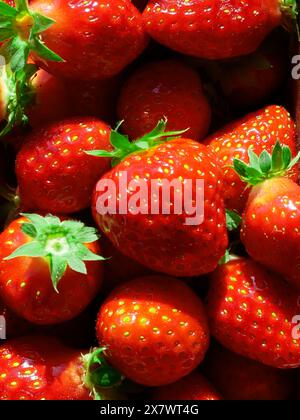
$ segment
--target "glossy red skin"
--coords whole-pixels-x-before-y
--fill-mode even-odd
[[[91,400],[90,391],[84,387],[83,382],[84,369],[81,359],[81,352],[64,346],[57,339],[44,336],[29,336],[29,337],[17,339],[5,342],[0,348],[0,400]]]
[[[121,130],[133,139],[140,137],[146,132],[150,132],[156,125],[159,120],[166,117],[168,121],[167,129],[173,131],[189,129],[184,135],[195,140],[201,140],[208,132],[211,119],[211,109],[207,99],[203,91],[202,84],[199,74],[190,67],[179,61],[173,60],[166,60],[148,64],[138,69],[129,79],[124,85],[118,103],[118,115],[120,120],[124,120]]]
[[[224,178],[224,195],[226,208],[242,213],[246,205],[250,190],[230,166],[233,165],[234,158],[238,158],[247,163],[249,162],[248,149],[252,146],[254,152],[259,155],[264,149],[271,153],[277,140],[289,146],[294,156],[297,152],[296,145],[295,124],[287,110],[282,107],[273,105],[275,106],[268,106],[258,111],[249,114],[239,120],[230,123],[226,126],[206,139],[205,142],[217,156],[223,168]],[[293,171],[288,174],[292,179],[297,180],[299,174],[296,166]]]
[[[116,186],[117,206],[117,214],[101,214],[97,212],[97,202],[102,193],[95,189],[92,206],[95,221],[104,233],[121,252],[152,270],[175,276],[192,277],[213,271],[216,267],[220,258],[224,255],[228,241],[225,223],[225,214],[222,194],[221,173],[215,158],[208,148],[194,141],[180,138],[166,143],[141,153],[130,155],[102,178],[113,180]],[[119,214],[119,200],[118,195],[120,173],[126,171],[128,183],[137,176],[148,183],[149,203],[151,199],[151,187],[148,180],[166,179],[170,181],[178,178],[182,183],[186,178],[194,181],[193,189],[195,189],[195,179],[204,179],[204,222],[199,225],[185,225],[186,214],[162,214],[162,200],[160,199],[160,214],[154,215],[137,214],[133,215],[130,211],[127,215]],[[174,203],[174,195],[171,189],[170,202]],[[128,191],[128,203],[134,192]]]
[[[298,292],[275,275],[267,272],[263,267],[256,264],[253,260],[241,258],[230,262],[218,268],[212,276],[210,289],[208,297],[208,311],[211,333],[219,342],[230,350],[248,358],[255,360],[266,365],[281,369],[296,368],[300,366],[300,340],[293,339],[292,333],[296,325],[292,323],[293,317],[298,314],[300,309]]]
[[[140,54],[146,46],[148,39],[144,29],[141,15],[129,0],[90,1],[74,0],[36,0],[31,3],[31,8],[56,21],[49,29],[42,33],[42,39],[48,47],[54,51],[64,59],[65,63],[57,63],[49,61],[45,62],[33,57],[43,68],[51,73],[68,78],[83,80],[101,79],[111,77],[117,74],[122,70]]]
[[[180,280],[157,275],[139,278],[126,283],[116,288],[103,304],[99,312],[96,329],[99,345],[108,347],[105,354],[110,363],[132,380],[138,383],[149,386],[157,386],[166,385],[176,381],[192,372],[203,359],[209,345],[209,334],[206,315],[201,301],[193,291]]]
[[[191,0],[187,1],[181,0],[150,0],[143,14],[146,28],[151,37],[170,48],[182,53],[208,59],[220,59],[234,57],[251,53],[258,48],[263,39],[270,33],[272,29],[281,24],[281,14],[278,0],[255,0],[240,2],[232,0]]]
[[[250,256],[257,261],[276,272],[282,275],[285,279],[298,288],[300,288],[300,268],[299,264],[300,248],[300,231],[299,227],[300,221],[300,187],[291,180],[284,178],[273,178],[253,188],[249,198],[243,218],[241,234],[241,238]]]
[[[88,156],[84,151],[99,149],[105,149],[110,150],[110,128],[100,120],[94,118],[84,117],[65,120],[42,127],[33,131],[26,139],[23,146],[17,156],[16,163],[16,170],[22,209],[28,211],[34,211],[49,212],[57,214],[67,214],[76,212],[89,207],[93,189],[100,176],[110,169],[110,159]]]
[[[287,400],[291,398],[293,392],[294,380],[294,371],[277,369],[262,364],[229,351],[223,347],[219,346],[212,348],[205,362],[205,373],[208,377],[222,394],[226,400],[269,400]]]
[[[49,263],[45,258],[20,257],[6,261],[2,259],[8,256],[19,247],[31,239],[21,231],[21,226],[27,219],[20,218],[10,224],[0,236],[1,247],[0,252],[0,295],[6,305],[18,315],[35,324],[46,325],[60,323],[74,318],[82,312],[90,303],[98,293],[102,282],[102,263],[98,261],[88,262],[87,267],[88,273],[86,275],[75,272],[68,268],[58,285],[59,294],[55,291],[50,277]],[[86,245],[93,253],[101,254],[98,242]]]
[[[29,119],[29,124],[34,128],[47,124],[56,120],[65,118],[69,116],[71,111],[71,103],[69,97],[69,93],[65,85],[64,81],[56,77],[41,69],[40,69],[32,80],[32,86],[35,92],[35,96],[33,104],[26,108],[25,112]]]
[[[154,391],[152,395],[152,399],[157,400],[186,400],[213,401],[222,400],[221,396],[207,380],[199,373],[193,371],[193,373],[174,383],[158,388]]]

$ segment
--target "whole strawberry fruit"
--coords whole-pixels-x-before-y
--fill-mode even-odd
[[[102,257],[98,255],[100,251],[95,229],[86,227],[83,223],[70,220],[60,221],[59,217],[51,216],[42,217],[38,215],[31,214],[12,222],[0,236],[1,249],[0,254],[0,295],[6,305],[20,316],[36,324],[54,324],[69,320],[80,314],[88,305],[98,293],[102,282]]]
[[[119,99],[118,108],[118,114],[120,119],[125,121],[122,127],[123,132],[135,139],[141,136],[147,131],[151,131],[156,125],[157,121],[165,117],[169,120],[167,126],[169,130],[179,130],[183,128],[189,128],[186,133],[187,137],[196,140],[200,140],[207,134],[211,119],[211,109],[203,91],[201,79],[197,72],[180,61],[172,60],[166,60],[148,64],[138,69],[129,79],[124,85]]]
[[[160,121],[155,129],[131,144],[126,137],[114,130],[111,135],[111,141],[116,149],[110,153],[100,151],[89,152],[96,156],[112,156],[115,167],[98,182],[94,194],[92,207],[96,223],[121,252],[152,270],[171,275],[188,277],[200,275],[213,271],[226,250],[228,240],[227,236],[224,204],[222,195],[221,172],[214,155],[207,147],[192,140],[180,137],[174,140],[174,133],[165,132],[166,122]],[[111,199],[107,200],[107,193],[103,192],[104,184],[114,185]],[[137,198],[135,185],[137,181],[142,184],[141,189],[143,195]],[[126,178],[128,186],[125,194],[122,186]],[[194,208],[189,208],[191,198]],[[163,138],[170,140],[164,144]],[[113,200],[113,207],[109,206]]]
[[[70,0],[32,0],[29,7],[26,1],[17,1],[17,9],[9,8],[4,11],[3,20],[6,26],[4,50],[5,54],[11,62],[14,71],[23,68],[31,51],[33,60],[48,72],[68,78],[84,80],[99,79],[110,77],[120,72],[141,53],[147,44],[147,37],[144,30],[141,14],[129,0],[92,1]],[[18,60],[13,57],[18,53]]]
[[[158,275],[139,278],[121,285],[113,291],[101,307],[98,317],[96,331],[100,346],[105,348],[104,354],[109,362],[117,369],[130,379],[138,383],[150,386],[166,385],[176,381],[192,372],[203,359],[209,344],[209,334],[206,315],[201,301],[187,285],[179,280]]]
[[[157,400],[200,400],[204,401],[209,400],[220,400],[222,399],[220,395],[208,381],[199,373],[195,372],[189,375],[174,383],[164,386],[158,388],[154,391],[152,395],[152,399]]]
[[[294,381],[294,372],[290,370],[277,369],[269,366],[264,365],[248,358],[243,357],[220,346],[214,346],[210,351],[205,361],[205,373],[208,377],[227,400],[286,400],[290,399],[293,393]]]
[[[211,280],[211,286],[208,297],[208,312],[212,334],[220,343],[232,351],[248,358],[253,359],[266,365],[281,369],[296,368],[300,366],[300,340],[295,337],[295,325],[293,321],[294,316],[299,314],[300,308],[297,291],[287,285],[282,279],[278,278],[250,259],[239,258],[220,266],[213,274]]]
[[[245,184],[236,173],[232,167],[235,158],[241,159],[245,162],[249,162],[248,149],[251,148],[254,152],[259,154],[264,150],[271,152],[278,139],[284,144],[290,147],[292,154],[296,156],[296,146],[295,125],[289,113],[285,108],[278,106],[268,106],[256,112],[251,113],[239,120],[229,124],[222,129],[207,138],[205,142],[218,157],[223,168],[224,178],[224,194],[226,207],[241,213],[244,209],[249,195],[249,189],[247,189]],[[298,177],[298,171],[295,167],[293,173],[289,174],[295,181]]]
[[[110,169],[110,158],[97,159],[84,153],[85,150],[92,150],[101,148],[110,149],[109,137],[110,129],[105,123],[94,118],[85,117],[83,118],[75,118],[53,123],[35,130],[27,136],[22,147],[17,156],[16,163],[16,172],[22,209],[28,211],[52,212],[58,214],[64,214],[73,213],[89,207],[93,190],[100,176]]]
[[[256,50],[264,39],[273,29],[281,24],[284,12],[296,16],[296,2],[275,0],[255,0],[244,2],[229,0],[150,0],[143,13],[146,28],[151,37],[170,48],[182,53],[208,59],[221,59],[248,54]]]

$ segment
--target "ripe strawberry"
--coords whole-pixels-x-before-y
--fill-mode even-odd
[[[101,160],[85,155],[84,150],[92,150],[101,148],[110,149],[109,136],[110,128],[103,122],[94,118],[83,117],[85,118],[75,118],[53,123],[35,130],[27,137],[23,146],[18,154],[16,162],[16,170],[22,209],[28,211],[52,212],[58,214],[74,213],[89,206],[93,189],[99,177],[109,170],[109,158]]]
[[[115,389],[109,389],[109,383],[117,382],[119,375],[103,363],[103,359],[97,358],[99,351],[83,356],[81,352],[65,346],[55,338],[47,336],[29,336],[29,337],[8,341],[0,347],[0,400],[90,400],[99,395],[104,399],[120,398]],[[97,385],[104,386],[100,389]]]
[[[192,372],[203,359],[209,344],[209,334],[205,312],[201,301],[187,285],[179,280],[158,275],[138,278],[122,285],[115,289],[102,306],[99,313],[96,329],[99,344],[105,348],[104,354],[111,364],[130,379],[138,383],[149,386],[155,386],[166,385],[176,381]]]
[[[214,346],[211,350],[205,362],[205,373],[208,377],[222,393],[227,400],[287,400],[291,398],[294,384],[294,373],[289,370],[277,369],[262,364],[231,352],[220,346]]]
[[[208,381],[200,374],[195,372],[174,383],[158,388],[154,391],[152,395],[152,399],[157,400],[220,400],[222,399],[220,395]]]
[[[86,227],[83,223],[70,220],[65,220],[61,222],[59,218],[52,216],[43,217],[31,214],[12,222],[0,236],[1,249],[0,254],[0,295],[6,305],[20,316],[36,324],[53,324],[62,322],[73,318],[81,313],[98,293],[102,280],[102,257],[95,254],[100,252],[95,229]]]
[[[157,121],[165,117],[169,120],[167,126],[169,130],[178,130],[184,128],[189,128],[186,134],[190,138],[196,140],[200,140],[207,134],[211,119],[211,111],[210,106],[204,94],[201,80],[197,72],[180,61],[172,60],[166,60],[147,64],[135,72],[124,85],[119,99],[118,110],[119,119],[124,120],[122,129],[126,134],[135,139],[141,136],[147,131],[151,131],[156,125]]]
[[[111,142],[116,149],[112,152],[90,152],[96,156],[113,156],[113,164],[121,162],[101,179],[95,189],[92,206],[96,223],[121,252],[152,270],[162,272],[170,275],[187,277],[200,275],[213,271],[224,254],[227,246],[227,238],[220,169],[213,154],[207,147],[192,140],[182,138],[172,139],[173,133],[164,132],[167,123],[161,120],[154,130],[133,143],[116,131],[112,131]],[[116,189],[115,211],[102,202],[104,197],[102,183],[113,183]],[[136,208],[132,203],[136,198],[136,189],[132,186],[138,180],[143,180],[145,196],[139,199]],[[172,187],[169,195],[162,192],[162,185],[168,186],[174,179],[177,184],[176,191],[183,191],[183,184],[186,192],[185,197],[175,193]],[[128,186],[126,194],[121,194],[120,180],[124,173],[127,178]],[[204,179],[204,202],[198,193],[197,180]],[[187,207],[188,196],[194,200],[195,208],[189,211]],[[204,207],[204,220],[202,224],[200,215],[202,202]],[[171,140],[162,144],[164,136]],[[185,220],[191,215],[196,217],[192,220]],[[125,204],[127,211],[121,211]],[[153,210],[153,202],[158,208]],[[146,201],[146,206],[141,207]]]
[[[238,2],[231,0],[207,0],[203,1],[197,0],[193,1],[179,0],[150,0],[143,14],[146,27],[152,38],[168,47],[185,54],[208,59],[221,59],[248,54],[257,49],[263,40],[273,29],[282,23],[283,12],[296,17],[296,5],[294,1],[266,0],[254,0],[250,2]]]
[[[239,258],[219,267],[212,275],[211,286],[208,297],[208,310],[211,332],[220,343],[229,349],[243,356],[276,368],[296,368],[300,366],[300,340],[292,337],[295,327],[293,323],[293,317],[298,314],[300,309],[297,291],[290,287],[281,279],[270,273],[250,259]]]
[[[244,210],[249,193],[249,189],[247,189],[245,184],[231,167],[235,157],[248,163],[248,150],[251,146],[254,152],[259,153],[265,150],[271,152],[278,138],[284,144],[289,146],[294,156],[296,153],[296,148],[295,125],[291,118],[289,113],[282,107],[278,106],[269,106],[261,110],[252,113],[239,120],[229,124],[208,138],[205,142],[213,151],[218,157],[223,166],[224,178],[224,189],[225,203],[227,208],[240,212]],[[296,180],[298,176],[296,168],[291,177]]]
[[[249,150],[251,160],[249,166],[238,160],[233,161],[235,169],[246,182],[253,185],[243,217],[241,233],[241,238],[249,255],[255,260],[270,269],[282,275],[285,279],[298,288],[300,287],[300,268],[299,264],[300,248],[300,233],[299,229],[300,217],[300,188],[298,184],[283,176],[297,164],[300,158],[300,152],[292,161],[290,149],[277,143],[274,148],[271,156],[266,152],[259,157]]]
[[[32,0],[29,8],[26,0],[16,0],[17,9],[8,8],[2,11],[7,36],[4,51],[11,59],[13,71],[24,67],[30,50],[35,61],[43,68],[51,73],[68,78],[86,80],[106,78],[117,74],[139,55],[147,45],[147,37],[144,30],[141,14],[129,0],[110,0],[109,2],[101,0],[97,2],[77,0],[73,1],[49,0]]]

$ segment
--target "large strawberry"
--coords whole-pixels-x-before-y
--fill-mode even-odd
[[[109,362],[131,380],[149,386],[158,386],[172,383],[189,374],[203,359],[209,345],[209,334],[206,316],[201,300],[197,296],[186,284],[179,280],[158,275],[138,278],[122,285],[115,289],[102,306],[99,313],[96,330],[100,346],[105,348],[104,354]]]
[[[59,217],[51,216],[42,217],[38,215],[31,214],[12,222],[0,236],[1,249],[0,254],[0,295],[6,305],[19,315],[35,324],[53,324],[72,319],[83,311],[97,294],[100,288],[102,280],[102,257],[98,255],[100,250],[95,229],[86,227],[83,223],[71,220],[60,221]]]
[[[140,54],[147,44],[147,38],[143,26],[142,18],[139,12],[129,0],[92,1],[70,0],[32,0],[29,8],[26,0],[16,0],[16,10],[0,2],[3,23],[5,30],[1,40],[7,40],[2,49],[5,56],[9,58],[14,71],[23,67],[27,61],[29,53],[33,52],[33,58],[47,71],[69,78],[82,79],[86,80],[106,78],[117,74]]]
[[[0,348],[0,400],[90,400],[94,398],[111,399],[119,399],[120,395],[110,386],[121,380],[120,376],[110,368],[100,356],[98,351],[82,356],[82,352],[65,346],[55,338],[44,336],[30,336],[6,342]]]
[[[146,27],[149,34],[157,41],[179,52],[207,59],[221,59],[248,54],[257,49],[262,41],[273,29],[281,24],[283,19],[283,13],[289,14],[295,18],[297,13],[295,1],[287,0],[259,0],[245,1],[223,0],[150,0],[143,14]]]
[[[243,356],[276,368],[295,368],[300,367],[300,341],[294,334],[296,325],[293,320],[300,310],[298,292],[289,286],[281,279],[270,273],[251,259],[238,258],[221,266],[212,274],[211,285],[208,297],[208,310],[211,332],[220,343],[229,349]]]
[[[279,369],[264,365],[248,358],[243,357],[220,346],[213,346],[205,360],[205,373],[207,376],[227,400],[287,400],[291,398],[293,394],[293,389],[295,380],[294,375],[294,371]]]
[[[193,371],[193,373],[172,384],[171,384],[157,388],[153,393],[151,397],[155,400],[204,400],[202,401],[210,400],[220,400],[222,399],[220,395],[210,383],[199,373]]]
[[[273,149],[272,156],[265,151],[259,157],[250,150],[249,154],[250,160],[249,166],[240,160],[234,160],[234,166],[237,172],[252,188],[243,217],[241,233],[241,238],[249,255],[255,260],[281,275],[288,281],[300,289],[300,267],[299,263],[300,253],[300,232],[299,228],[300,222],[300,186],[284,175],[295,168],[300,158],[300,153],[292,160],[290,149],[277,143]]]
[[[121,129],[132,138],[137,138],[156,127],[157,121],[165,117],[168,119],[168,130],[178,130],[184,128],[189,128],[186,135],[190,138],[196,140],[200,140],[207,134],[211,118],[211,111],[210,106],[204,93],[201,80],[197,72],[180,61],[172,60],[166,60],[148,64],[138,69],[129,79],[125,84],[121,92],[118,105],[118,114],[121,120],[125,120]]]
[[[106,158],[102,160],[86,155],[84,151],[102,148],[107,149],[111,148],[109,141],[110,128],[103,122],[94,118],[84,117],[64,120],[36,129],[25,139],[24,144],[17,156],[16,165],[16,171],[19,187],[22,210],[49,212],[60,214],[74,213],[89,206],[94,187],[100,176],[110,169],[110,160]]]
[[[214,271],[227,246],[227,235],[225,221],[225,212],[222,194],[221,172],[214,154],[205,146],[189,139],[181,138],[174,139],[174,133],[165,132],[166,122],[160,121],[154,130],[133,143],[116,131],[111,132],[111,142],[115,149],[111,153],[98,151],[89,153],[98,156],[112,156],[115,167],[100,180],[96,187],[93,200],[93,213],[97,224],[121,252],[153,270],[176,276],[195,276]],[[112,194],[113,206],[106,206],[104,183],[113,184],[116,192]],[[142,191],[144,195],[138,199],[136,195],[140,186],[134,187],[137,181],[143,183]],[[123,195],[121,183],[128,182],[127,192]],[[195,208],[187,209],[192,200]],[[164,144],[164,138],[170,140]],[[202,189],[201,184],[203,179],[204,184]],[[173,188],[169,185],[173,181]]]
[[[225,203],[227,208],[242,212],[245,207],[249,193],[246,185],[235,172],[232,167],[234,158],[238,158],[246,162],[249,162],[248,149],[251,147],[255,153],[260,153],[264,150],[271,152],[278,139],[279,140],[290,147],[293,155],[297,154],[296,153],[295,125],[289,114],[283,107],[277,106],[269,106],[256,112],[251,113],[239,120],[229,124],[206,139],[205,143],[209,146],[218,157],[223,167],[224,179],[224,189]],[[296,180],[298,175],[297,169],[295,167],[294,172],[291,176]]]

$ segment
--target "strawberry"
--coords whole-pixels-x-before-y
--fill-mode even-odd
[[[110,0],[109,2],[101,0],[97,2],[77,0],[73,1],[49,0],[32,0],[29,8],[26,0],[16,0],[16,9],[6,6],[2,1],[0,4],[6,31],[3,40],[7,40],[3,47],[4,55],[10,58],[13,71],[23,68],[31,51],[35,61],[43,68],[51,73],[68,78],[88,80],[106,78],[117,74],[139,55],[147,45],[147,37],[144,30],[141,15],[129,0]]]
[[[111,369],[98,357],[99,351],[82,356],[81,351],[69,348],[53,337],[45,336],[29,336],[5,342],[0,348],[0,400],[90,400],[99,395],[104,399],[120,398],[118,394],[113,388],[109,389],[109,383],[117,382],[120,378],[117,373],[113,374]],[[104,388],[98,387],[99,382]]]
[[[207,147],[192,140],[184,138],[174,139],[174,135],[180,135],[180,132],[165,132],[166,122],[161,120],[154,130],[133,143],[115,130],[111,132],[111,142],[116,149],[110,153],[106,151],[95,151],[89,153],[96,156],[112,156],[115,167],[100,180],[95,189],[92,206],[96,223],[118,250],[152,270],[175,276],[187,277],[200,275],[213,271],[224,254],[227,246],[227,238],[220,169],[213,154]],[[135,188],[127,188],[126,195],[120,193],[120,177],[126,173],[128,185],[142,179],[148,195],[141,198],[142,202],[148,201],[147,208],[132,208],[131,204],[135,195]],[[176,195],[172,189],[169,196],[159,191],[163,185],[175,180],[177,182],[176,191],[182,191],[182,186],[186,184],[185,189],[191,198],[198,202],[193,210],[189,211],[183,206],[184,196]],[[116,191],[116,209],[103,208],[103,181],[114,184]],[[202,198],[198,196],[196,184],[199,179],[204,180],[204,221],[198,219]],[[191,222],[186,220],[187,215],[196,216]],[[153,202],[157,203],[157,208],[153,212]],[[121,211],[125,204],[128,211]],[[163,143],[164,138],[168,139],[168,143]],[[158,187],[159,194],[155,192]],[[157,199],[158,194],[161,199]]]
[[[81,313],[98,293],[102,280],[102,257],[95,255],[100,251],[95,230],[87,227],[81,222],[69,220],[60,221],[59,217],[51,216],[42,217],[34,213],[18,219],[10,224],[0,236],[1,249],[0,254],[0,295],[6,305],[20,316],[36,324],[53,324],[62,322],[73,318]]]
[[[300,288],[300,268],[299,264],[300,248],[300,233],[299,229],[300,217],[300,185],[283,176],[295,166],[300,158],[300,152],[292,161],[290,148],[276,143],[271,156],[266,152],[262,153],[259,157],[250,150],[249,155],[251,159],[249,166],[240,160],[234,160],[234,167],[244,181],[253,186],[247,204],[243,217],[241,232],[241,239],[249,255],[255,260],[270,269],[282,275],[285,279],[298,288]]]
[[[282,107],[278,106],[268,106],[261,110],[249,114],[239,120],[229,124],[214,134],[207,138],[205,142],[218,157],[223,166],[224,178],[224,194],[226,207],[235,211],[242,212],[245,207],[249,193],[244,182],[239,177],[231,167],[233,163],[234,158],[238,158],[248,163],[248,148],[252,147],[254,152],[259,153],[265,150],[271,152],[278,138],[284,144],[289,146],[294,156],[296,151],[295,125],[291,118],[289,113]],[[298,176],[296,167],[292,178],[296,180]]]
[[[143,14],[146,27],[152,38],[170,48],[182,53],[206,59],[223,59],[248,54],[256,50],[264,39],[273,29],[282,23],[284,13],[288,14],[295,19],[297,14],[296,2],[292,0],[255,0],[244,2],[237,2],[233,0],[197,0],[193,1],[179,0],[150,0]]]
[[[221,266],[212,274],[210,291],[208,297],[208,310],[211,332],[220,343],[232,351],[266,365],[281,369],[296,368],[300,366],[300,340],[293,337],[294,328],[293,317],[299,313],[298,293],[281,279],[270,273],[251,259],[239,258]]]
[[[166,385],[176,381],[192,372],[203,359],[209,344],[209,334],[205,312],[201,301],[187,285],[179,280],[158,275],[139,278],[121,285],[112,292],[101,307],[99,312],[96,329],[99,344],[106,349],[104,353],[109,363],[130,379],[138,383],[149,386],[157,386]]]
[[[214,346],[210,351],[208,357],[205,362],[205,372],[208,377],[222,393],[227,400],[287,400],[291,398],[294,384],[294,373],[289,370],[276,369],[238,355],[220,346]]]
[[[29,333],[33,330],[33,325],[23,319],[19,317],[8,308],[0,299],[0,341],[5,335],[5,338],[11,338],[15,337],[22,336]],[[5,320],[5,324],[2,324],[3,319]]]
[[[220,395],[208,381],[200,374],[194,371],[193,373],[174,383],[158,388],[153,392],[152,397],[155,400],[220,400],[222,399]]]
[[[109,170],[109,159],[100,160],[85,154],[83,150],[90,150],[102,148],[110,149],[109,138],[110,128],[103,122],[94,118],[83,117],[85,118],[75,118],[53,123],[35,130],[26,138],[23,146],[18,154],[16,162],[16,170],[22,209],[32,211],[49,212],[63,214],[76,212],[89,206],[93,189],[99,177]]]
[[[211,111],[210,106],[204,94],[201,80],[197,72],[180,61],[172,60],[166,60],[148,64],[138,69],[129,79],[124,85],[119,99],[118,108],[118,114],[120,119],[125,121],[121,129],[132,138],[137,138],[143,135],[147,131],[151,131],[156,125],[158,120],[165,117],[169,120],[167,126],[169,130],[178,130],[184,127],[189,128],[186,134],[189,138],[196,140],[201,140],[207,133],[209,128],[211,117]]]

